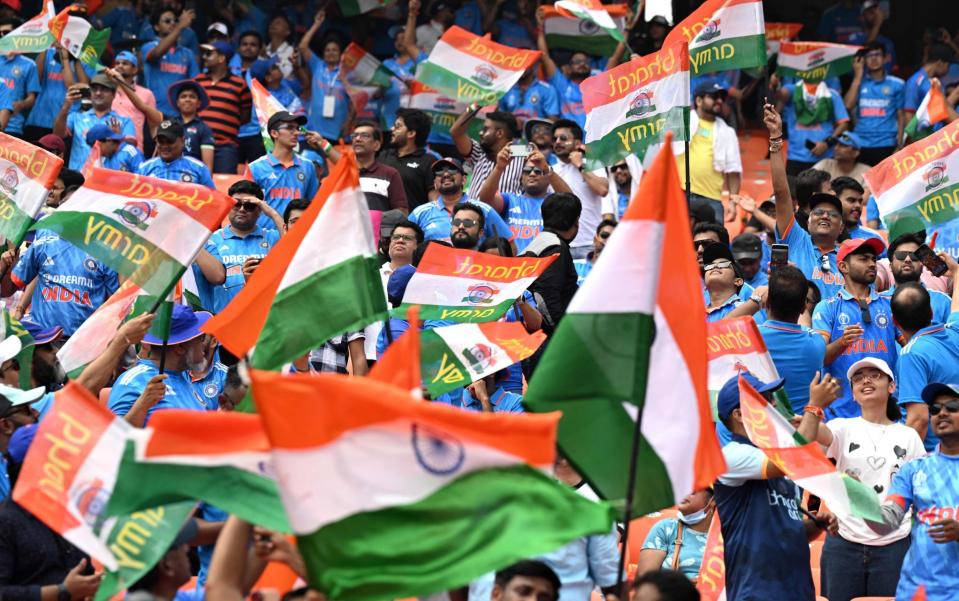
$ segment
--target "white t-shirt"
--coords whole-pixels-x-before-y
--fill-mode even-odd
[[[570,188],[573,194],[579,198],[582,208],[579,224],[579,232],[571,244],[570,247],[591,247],[598,226],[602,218],[603,198],[592,191],[586,183],[582,173],[571,163],[565,163],[559,161],[551,167],[564,181]],[[604,168],[591,171],[592,174],[604,179],[607,175]],[[617,189],[612,185],[609,194],[615,197]]]
[[[826,424],[833,434],[833,441],[827,450],[827,456],[836,459],[838,470],[855,477],[876,491],[881,503],[886,499],[894,476],[905,463],[925,454],[923,443],[914,429],[898,423],[884,425],[868,422],[861,417],[832,419]],[[885,545],[909,536],[912,520],[907,516],[898,529],[880,537],[869,528],[861,518],[852,517],[839,521],[839,535],[850,542],[875,546]]]

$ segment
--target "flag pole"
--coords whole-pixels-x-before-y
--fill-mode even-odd
[[[616,589],[621,595],[620,599],[629,599],[628,587],[624,590],[625,570],[625,560],[628,549],[630,522],[632,518],[632,507],[634,499],[634,491],[636,483],[636,475],[641,438],[641,429],[643,409],[639,407],[634,428],[629,469],[626,499],[626,505],[624,513],[624,523],[625,527],[621,542],[621,549],[617,573],[617,582]]]
[[[687,199],[687,203],[691,203],[691,190],[690,167],[690,159],[689,155],[690,151],[690,144],[687,138],[684,145],[685,191]]]

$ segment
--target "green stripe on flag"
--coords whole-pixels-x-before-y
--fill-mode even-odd
[[[689,107],[672,107],[668,111],[645,118],[627,122],[620,125],[601,138],[587,143],[587,152],[591,159],[597,160],[604,165],[611,165],[629,155],[642,156],[650,145],[661,143],[665,131],[673,131],[676,140],[688,139]]]
[[[883,522],[883,518],[877,495],[874,492],[872,488],[843,472],[839,472],[850,504],[852,513],[861,518],[880,523]]]
[[[721,39],[710,44],[690,49],[690,69],[692,74],[696,75],[715,72],[765,66],[767,60],[765,35],[755,35],[736,38]]]
[[[420,333],[421,371],[422,381],[426,384],[431,397],[435,398],[444,393],[467,386],[472,383],[471,373],[463,362],[461,358],[455,355],[444,340],[433,330],[425,330]]]
[[[420,65],[416,79],[421,82],[452,97],[457,100],[468,103],[476,102],[481,106],[498,102],[501,97],[505,95],[505,91],[498,91],[480,86],[473,80],[449,71],[433,63],[426,61]]]
[[[609,56],[614,52],[619,42],[609,35],[597,35],[593,36],[546,33],[547,44],[551,48],[559,48],[586,53],[594,55]]]
[[[141,295],[136,298],[129,319],[154,311],[155,317],[150,329],[150,334],[161,340],[168,340],[170,332],[172,313],[174,303],[169,297],[164,301],[160,301],[161,297],[149,295]]]
[[[19,364],[19,387],[24,390],[32,389],[32,366],[35,347],[35,342],[28,330],[4,308],[3,313],[4,338],[11,336],[17,336],[21,343],[22,348],[15,358]]]
[[[8,196],[4,191],[0,190],[0,215],[4,216],[0,222],[0,234],[9,242],[15,246],[19,246],[23,239],[27,231],[34,222],[34,218],[22,210],[13,199]]]
[[[515,299],[508,299],[498,305],[483,306],[458,305],[454,306],[420,305],[420,312],[419,316],[421,320],[436,320],[453,321],[459,323],[478,323],[495,321],[504,315],[515,302]],[[391,310],[390,315],[404,319],[412,305],[402,304],[401,306]]]
[[[777,74],[783,77],[788,76],[803,80],[810,83],[814,83],[822,81],[828,78],[841,76],[852,71],[855,54],[822,64],[806,70],[800,70],[780,65],[777,68]]]
[[[953,220],[959,217],[959,180],[949,185],[938,188],[931,194],[918,199],[911,205],[886,214],[883,219],[890,229],[894,223],[901,221],[906,222],[915,222],[915,229],[900,230],[904,232],[914,232],[929,226],[942,224]]]

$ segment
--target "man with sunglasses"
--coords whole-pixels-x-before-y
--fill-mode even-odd
[[[137,170],[138,174],[176,182],[184,182],[204,185],[210,188],[215,188],[210,171],[202,161],[184,154],[185,143],[183,126],[179,121],[165,120],[158,125],[155,137],[157,156],[141,163]]]
[[[894,280],[894,285],[879,294],[891,299],[898,286],[910,282],[919,282],[928,291],[932,310],[932,323],[943,324],[947,322],[951,311],[951,298],[946,294],[937,290],[930,290],[923,281],[924,267],[916,252],[921,245],[925,243],[925,237],[924,232],[902,234],[890,243],[888,253],[889,264]]]
[[[604,218],[608,218],[621,219],[626,210],[634,192],[633,178],[627,160],[624,159],[608,168],[615,188],[616,205],[614,210],[611,205],[603,209]],[[605,198],[609,199],[613,195],[609,195]]]
[[[190,27],[196,15],[194,10],[188,9],[179,14],[174,9],[166,7],[156,10],[149,18],[158,39],[147,43],[141,49],[141,54],[144,58],[144,79],[147,87],[153,92],[158,110],[165,115],[177,114],[177,110],[168,100],[167,89],[176,82],[183,79],[191,79],[199,73],[196,55],[193,50],[182,44],[183,38],[192,33]]]
[[[229,224],[212,234],[194,264],[194,271],[204,307],[208,307],[215,313],[222,311],[244,286],[249,275],[279,240],[285,228],[281,217],[263,199],[263,191],[257,183],[241,179],[229,188],[228,194],[237,202],[228,214]],[[275,228],[267,229],[258,224],[264,212]]]
[[[902,566],[896,593],[896,599],[913,599],[920,585],[925,585],[925,598],[929,601],[952,601],[959,586],[959,521],[959,437],[959,385],[937,380],[933,380],[922,389],[921,399],[927,405],[931,429],[940,441],[939,447],[929,454],[905,463],[894,477],[888,496],[882,507],[882,522],[866,521],[867,526],[879,534],[884,535],[897,529],[907,514],[915,515],[910,545]]]
[[[301,126],[306,124],[306,117],[294,115],[286,111],[279,111],[269,118],[267,126],[269,134],[274,144],[273,150],[248,165],[248,175],[262,188],[265,202],[277,213],[282,215],[291,201],[298,199],[312,200],[319,186],[315,170],[311,162],[303,159],[295,154]],[[259,227],[268,228],[273,226],[272,220],[268,215],[262,214],[258,222]]]
[[[897,332],[893,320],[893,314],[889,299],[878,295],[873,288],[877,273],[876,258],[886,248],[880,239],[853,239],[844,241],[838,253],[838,266],[845,279],[844,287],[838,294],[819,303],[813,312],[813,328],[823,336],[827,344],[824,362],[827,372],[842,382],[843,393],[840,399],[830,407],[828,417],[858,417],[861,408],[853,401],[852,392],[846,377],[848,369],[859,360],[868,357],[882,358],[892,369],[896,369],[898,354]]]
[[[618,222],[611,219],[603,219],[597,228],[593,241],[593,250],[583,259],[574,260],[574,266],[578,275],[577,286],[582,286],[586,278],[591,271],[616,227]]]
[[[855,132],[862,143],[859,153],[860,161],[872,167],[891,154],[896,149],[906,123],[904,104],[905,81],[888,73],[886,67],[886,49],[882,42],[874,41],[865,45],[853,60],[853,80],[844,97],[845,108],[856,118]]]

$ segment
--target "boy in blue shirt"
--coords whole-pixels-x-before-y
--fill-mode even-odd
[[[535,64],[526,70],[520,79],[506,94],[500,101],[500,110],[512,113],[521,122],[533,118],[543,118],[554,119],[559,117],[560,111],[558,96],[556,90],[550,85],[540,81],[536,77],[539,64]]]
[[[181,38],[192,32],[190,26],[195,16],[195,10],[187,9],[178,15],[172,8],[162,8],[151,15],[150,20],[159,39],[149,42],[142,47],[141,54],[144,58],[144,77],[146,85],[154,94],[158,110],[165,115],[177,114],[176,108],[169,103],[167,91],[172,84],[183,79],[191,79],[199,73],[195,52],[181,44]]]
[[[69,89],[53,125],[53,133],[65,139],[68,134],[72,139],[69,168],[78,171],[82,169],[92,149],[86,139],[87,132],[97,124],[102,124],[122,133],[125,140],[132,144],[136,144],[136,137],[133,122],[128,118],[120,115],[111,108],[116,92],[116,83],[104,73],[99,73],[91,79],[90,84],[76,84]],[[82,98],[84,89],[89,89],[90,108],[85,110],[82,102],[74,109],[74,103]]]
[[[907,121],[913,116],[931,87],[931,79],[944,77],[948,72],[950,64],[955,58],[952,48],[940,42],[936,42],[931,45],[928,52],[926,62],[906,81],[904,95],[904,106]]]
[[[873,167],[893,152],[902,136],[905,123],[904,100],[905,83],[899,78],[887,74],[885,67],[886,53],[885,47],[880,42],[872,42],[865,47],[853,62],[854,75],[852,83],[845,96],[845,104],[856,119],[855,131],[861,143],[859,160]]]
[[[122,134],[114,131],[102,124],[97,124],[87,132],[86,141],[92,148],[98,141],[100,145],[100,157],[99,166],[108,169],[135,173],[144,159],[143,154],[133,145],[125,142]]]

